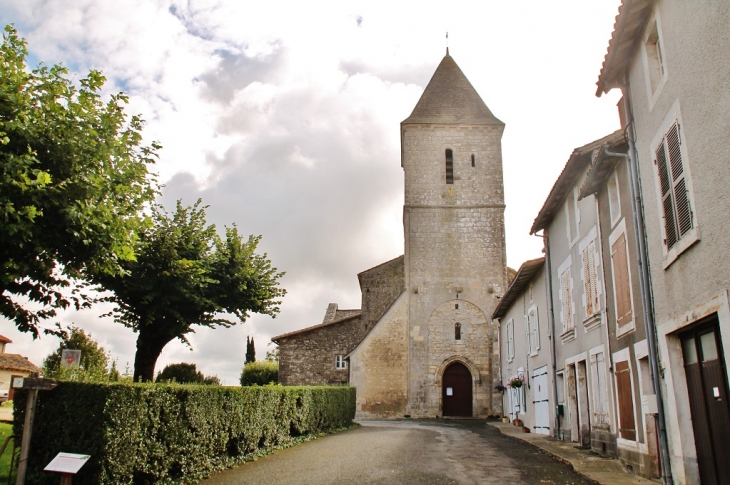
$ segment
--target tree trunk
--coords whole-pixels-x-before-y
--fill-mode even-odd
[[[157,360],[166,344],[170,342],[174,337],[162,337],[154,335],[144,331],[140,331],[137,341],[137,350],[135,355],[134,372],[134,382],[150,382],[154,380],[154,373]]]

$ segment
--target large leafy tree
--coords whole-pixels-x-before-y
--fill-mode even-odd
[[[281,274],[272,266],[266,255],[255,254],[260,237],[250,236],[245,240],[235,227],[225,229],[225,238],[220,237],[213,225],[206,225],[205,209],[199,200],[193,207],[183,207],[179,201],[175,213],[169,214],[160,206],[153,207],[151,218],[152,224],[140,232],[136,260],[121,262],[125,270],[124,274],[109,273],[98,276],[96,280],[102,288],[114,293],[106,299],[116,304],[113,314],[116,320],[138,333],[137,347],[134,366],[134,380],[152,381],[156,362],[164,347],[175,338],[189,344],[186,335],[194,331],[194,325],[210,327],[222,326],[227,327],[244,322],[252,312],[274,316],[279,312],[280,299],[286,291],[278,286]]]
[[[135,235],[142,221],[138,216],[143,205],[153,200],[156,192],[148,167],[154,162],[159,145],[142,146],[142,121],[138,116],[128,117],[122,109],[128,98],[120,93],[102,102],[101,91],[105,78],[97,71],[92,71],[76,85],[69,79],[67,70],[60,66],[41,66],[31,71],[26,67],[27,46],[12,27],[6,27],[0,47],[0,265],[0,315],[15,322],[18,329],[38,336],[41,320],[55,315],[57,310],[73,304],[84,305],[86,301],[73,292],[62,290],[85,273],[120,274],[122,263],[134,260]]]

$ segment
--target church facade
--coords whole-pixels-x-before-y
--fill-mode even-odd
[[[285,386],[347,382],[357,388],[357,414],[359,418],[461,416],[484,417],[501,412],[501,396],[492,389],[499,378],[498,330],[489,319],[507,285],[501,143],[504,126],[491,112],[447,51],[411,115],[401,123],[401,161],[405,178],[404,223],[405,255],[359,274],[363,307],[359,310],[340,310],[331,304],[322,324],[272,338],[280,347],[280,380]]]

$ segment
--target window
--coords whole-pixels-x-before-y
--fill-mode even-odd
[[[460,323],[456,323],[455,326],[455,340],[459,341],[460,339],[461,341],[461,325]]]
[[[586,318],[590,318],[599,312],[598,291],[596,267],[595,248],[595,241],[591,241],[583,248],[582,253],[584,277],[584,289]]]
[[[347,362],[344,355],[336,355],[335,362],[335,368],[338,369],[346,369],[347,367]]]
[[[650,95],[652,96],[657,93],[666,74],[665,66],[663,57],[662,46],[659,33],[658,22],[654,20],[644,40],[644,50],[646,62],[646,74]]]
[[[577,205],[576,189],[574,189],[568,196],[565,203],[565,210],[567,221],[566,229],[567,233],[568,242],[572,245],[577,238],[578,234],[578,225],[580,221],[580,216]]]
[[[619,336],[634,328],[631,283],[628,267],[628,256],[625,232],[618,232],[618,235],[612,234],[609,240],[611,248],[611,261],[613,278],[614,300],[617,330],[617,335]],[[623,231],[624,227],[619,227],[616,231]]]
[[[607,186],[608,191],[609,207],[610,217],[612,226],[616,224],[616,223],[620,217],[620,205],[619,190],[617,178],[617,174],[616,172],[609,178]]]
[[[446,149],[445,154],[445,160],[446,180],[446,184],[454,184],[453,158],[453,153],[451,149]]]
[[[693,228],[693,215],[690,204],[689,188],[687,183],[681,143],[680,128],[679,122],[675,121],[662,139],[655,151],[655,163],[657,167],[664,221],[665,238],[664,242],[667,250],[671,249],[679,240]]]
[[[510,319],[507,323],[506,330],[506,342],[507,360],[509,361],[513,360],[515,354],[514,337],[514,320]]]
[[[608,403],[605,360],[603,352],[599,352],[590,356],[590,363],[592,384],[593,404],[592,413],[593,411],[593,424],[608,427],[609,425]]]
[[[471,166],[474,167],[475,167],[475,156],[473,153],[471,156]]]
[[[633,400],[631,372],[629,367],[628,360],[614,363],[616,384],[616,388],[618,396],[619,432],[620,437],[627,440],[636,441],[636,428],[635,424]]]
[[[570,269],[569,265],[560,275],[560,283],[561,315],[563,326],[563,332],[565,333],[574,329],[573,314],[572,291],[571,292],[572,281]]]
[[[526,331],[527,353],[531,355],[536,355],[540,347],[539,334],[539,326],[536,306],[529,309],[526,319]]]

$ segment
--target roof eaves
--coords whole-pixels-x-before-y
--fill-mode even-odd
[[[592,152],[605,144],[614,144],[616,141],[624,139],[624,134],[622,128],[611,134],[587,144],[574,150],[566,163],[561,173],[554,184],[546,200],[534,221],[529,234],[534,234],[548,226],[558,209],[565,199],[569,190],[574,186],[578,177],[586,167],[586,162],[590,162]]]
[[[623,83],[625,72],[634,53],[639,39],[642,34],[649,19],[652,8],[656,0],[623,0],[620,6],[606,54],[598,77],[596,96],[600,96]]]
[[[298,330],[276,336],[271,338],[271,341],[278,343],[279,340],[309,332],[340,323],[357,318],[361,317],[361,312],[354,315],[349,316],[324,323],[308,327]]]
[[[529,260],[522,264],[506,293],[502,297],[499,302],[492,315],[492,319],[501,318],[508,310],[517,297],[524,289],[543,265],[545,261],[545,256],[540,258]]]
[[[626,156],[626,153],[611,151],[609,152],[608,148],[616,149],[613,146],[603,145],[588,171],[585,181],[579,192],[579,200],[596,193],[599,192],[618,163],[621,157],[615,154],[619,153]],[[628,149],[627,145],[623,143],[624,152]]]

